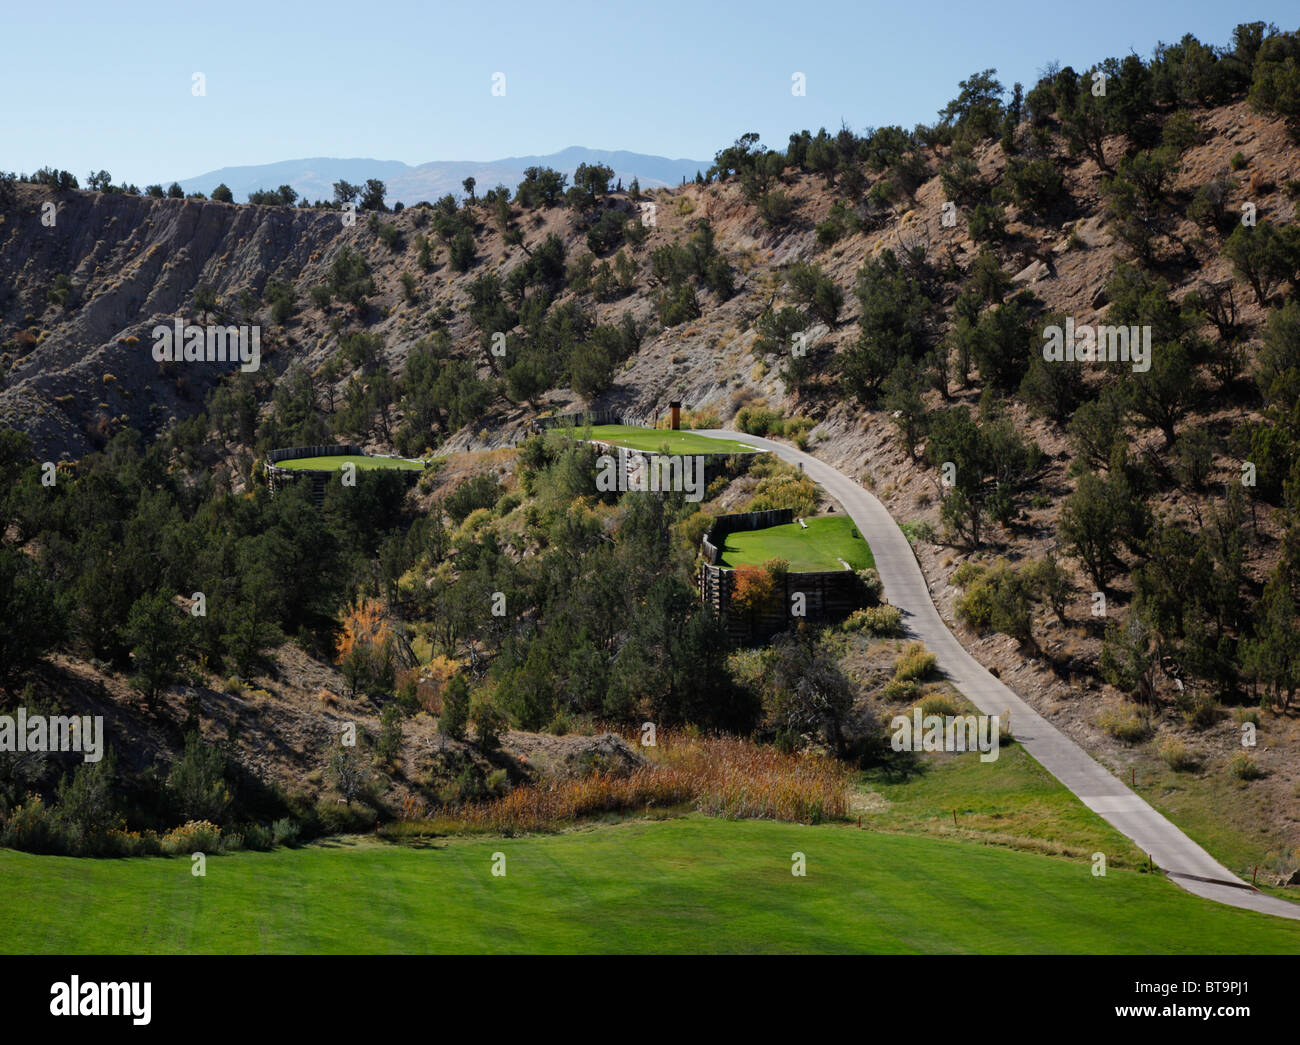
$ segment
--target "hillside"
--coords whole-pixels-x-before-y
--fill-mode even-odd
[[[108,554],[146,558],[164,592],[224,585],[241,608],[257,607],[263,568],[294,590],[269,612],[284,646],[209,627],[194,687],[211,728],[230,725],[219,679],[232,670],[229,698],[266,679],[308,678],[274,695],[297,706],[285,733],[301,727],[313,689],[342,690],[328,637],[369,598],[411,646],[408,668],[441,655],[522,736],[648,714],[782,738],[751,650],[726,658],[707,641],[690,582],[703,523],[689,506],[646,508],[592,497],[581,453],[527,435],[537,415],[600,408],[651,420],[682,399],[691,423],[789,437],[871,489],[908,530],[939,609],[975,655],[1055,723],[1240,869],[1261,861],[1283,880],[1296,870],[1300,837],[1300,652],[1294,639],[1300,563],[1295,389],[1300,388],[1300,251],[1294,109],[1286,89],[1300,50],[1296,36],[1246,28],[1211,61],[1187,39],[1148,62],[1112,61],[1110,95],[1089,93],[1090,74],[1060,69],[1022,96],[973,76],[935,127],[794,135],[783,152],[742,136],[695,185],[614,192],[611,169],[576,168],[577,186],[526,184],[515,193],[362,214],[351,224],[337,211],[128,196],[9,181],[0,197],[0,423],[28,436],[37,461],[61,460],[76,483],[63,510],[99,510],[81,480],[114,489],[104,533],[80,545],[66,516],[47,539],[34,481],[7,508],[13,546],[71,591],[62,554]],[[338,441],[445,461],[410,497],[378,486],[361,506],[332,501],[319,530],[293,505],[269,505],[256,466],[269,448]],[[69,673],[127,703],[133,641],[121,625],[143,592],[130,588],[33,671],[51,693]],[[151,331],[179,317],[261,325],[261,367],[244,375],[229,364],[155,362]],[[1051,367],[1042,353],[1045,327],[1062,321],[1152,328],[1151,366]],[[819,494],[763,467],[711,490],[705,513],[744,508],[781,486],[817,506]],[[321,792],[322,739],[314,756],[282,774],[265,760],[258,771]],[[179,520],[194,528],[153,561],[139,549]],[[524,604],[501,621],[479,612],[494,592]],[[391,678],[363,710],[377,730]]]

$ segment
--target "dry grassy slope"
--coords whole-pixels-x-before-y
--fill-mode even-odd
[[[1090,583],[1078,572],[1071,627],[1063,628],[1046,612],[1035,623],[1035,633],[1051,658],[1067,663],[1063,672],[1040,660],[1026,660],[1014,641],[1002,635],[977,636],[955,622],[954,606],[960,592],[948,578],[965,557],[952,549],[922,544],[917,549],[938,606],[979,660],[995,670],[1055,723],[1124,775],[1134,766],[1149,779],[1154,771],[1150,748],[1137,752],[1118,743],[1094,724],[1100,703],[1118,698],[1092,672],[1101,636],[1088,615]],[[1111,238],[1101,213],[1100,172],[1090,160],[1069,168],[1067,180],[1079,214],[1060,228],[1045,230],[1012,221],[1010,248],[1000,253],[1004,268],[1036,293],[1050,309],[1073,315],[1079,323],[1098,320],[1105,306],[1098,295],[1121,249]],[[815,453],[875,490],[898,520],[925,520],[938,527],[938,486],[934,475],[912,463],[893,440],[893,427],[884,411],[865,411],[853,404],[839,404],[812,433]],[[1185,154],[1177,188],[1189,191],[1228,169],[1229,158],[1239,149],[1249,160],[1233,202],[1254,201],[1263,220],[1294,221],[1296,209],[1277,188],[1300,170],[1281,121],[1264,118],[1236,104],[1204,115],[1208,140]],[[1258,755],[1270,774],[1247,794],[1223,789],[1224,815],[1249,820],[1270,845],[1293,849],[1300,843],[1300,724],[1295,717],[1268,716]],[[1049,497],[1047,507],[1027,510],[1014,528],[989,535],[1007,558],[1037,557],[1056,545],[1060,503],[1073,487],[1066,473],[1071,457],[1062,432],[1012,403],[1015,421],[1051,458],[1037,492]],[[944,193],[936,178],[921,188],[913,211],[898,224],[860,242],[837,245],[822,262],[848,290],[854,270],[864,255],[901,242],[928,242],[940,258],[949,250],[963,265],[973,257],[973,244],[962,239],[963,228],[943,229],[938,221]],[[1231,268],[1219,255],[1218,240],[1183,220],[1171,230],[1195,252],[1196,265],[1161,268],[1176,298],[1205,282],[1231,279]],[[1240,731],[1229,718],[1207,731],[1196,733],[1170,714],[1160,723],[1160,737],[1176,736],[1201,755],[1204,774],[1221,773],[1229,757],[1240,748]],[[1213,501],[1176,492],[1156,498],[1157,515],[1188,518]],[[1246,417],[1241,409],[1210,406],[1185,424],[1211,426],[1224,435]],[[1272,564],[1276,526],[1264,520],[1253,573],[1261,577]],[[1004,165],[1000,146],[991,146],[979,156],[984,176],[996,181]],[[1257,336],[1262,311],[1243,287],[1238,296],[1243,318]],[[1236,478],[1239,463],[1222,459],[1210,486]],[[844,322],[834,338],[841,346],[857,335],[850,322]],[[1139,448],[1159,449],[1161,438],[1146,432],[1137,439]],[[1084,246],[1067,249],[1069,228],[1076,228]],[[1110,142],[1107,156],[1117,157],[1124,143]],[[1037,262],[1050,251],[1054,272]],[[856,318],[852,301],[844,320]]]
[[[51,658],[34,681],[38,692],[55,692],[62,703],[82,714],[103,715],[105,743],[115,751],[119,767],[133,778],[151,771],[163,777],[184,749],[180,724],[186,721],[188,699],[197,701],[205,740],[226,744],[235,763],[250,777],[265,785],[278,784],[285,792],[330,798],[328,763],[346,724],[353,724],[373,737],[378,735],[380,708],[364,697],[351,698],[338,671],[311,658],[290,642],[278,651],[276,676],[261,676],[237,688],[174,687],[165,698],[161,715],[151,712],[120,675],[98,670],[93,664],[60,655]],[[463,755],[487,770],[503,767],[512,781],[575,775],[596,755],[610,765],[634,765],[640,758],[621,739],[608,734],[555,736],[509,731],[502,735],[500,751],[487,758],[471,744],[455,741],[438,731],[436,717],[422,711],[404,720],[402,747],[393,771],[376,776],[376,794],[393,814],[401,810],[408,797],[426,805],[431,773],[445,755]],[[73,755],[63,767],[70,770],[77,762]]]

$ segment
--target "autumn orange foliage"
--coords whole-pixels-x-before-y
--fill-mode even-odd
[[[752,566],[741,566],[734,569],[733,586],[730,598],[731,605],[741,612],[756,612],[771,602],[777,593],[774,575],[767,568]]]
[[[398,674],[397,681],[398,692],[413,691],[416,699],[421,707],[432,715],[440,715],[443,709],[442,694],[447,684],[460,668],[457,662],[443,655],[437,655],[431,659],[429,663],[422,666],[405,669]]]
[[[341,630],[336,643],[336,662],[341,663],[349,653],[359,646],[370,646],[382,648],[392,639],[391,629],[384,615],[380,600],[369,598],[349,606],[344,613]]]

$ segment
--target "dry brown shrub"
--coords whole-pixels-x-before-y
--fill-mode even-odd
[[[688,807],[712,816],[734,819],[767,819],[814,824],[847,816],[850,769],[831,757],[812,753],[787,753],[739,738],[691,736],[660,732],[655,748],[642,748],[650,760],[628,773],[595,772],[589,776],[522,786],[493,801],[465,807],[448,814],[458,825],[506,834],[545,830],[586,817],[607,813]]]

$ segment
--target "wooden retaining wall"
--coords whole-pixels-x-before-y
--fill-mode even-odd
[[[359,446],[351,444],[327,444],[322,445],[298,447],[272,450],[268,453],[267,460],[273,464],[283,460],[289,460],[308,457],[364,455],[365,451]]]
[[[827,572],[791,572],[785,575],[783,590],[779,588],[771,603],[755,613],[733,611],[730,602],[735,583],[735,569],[718,565],[728,534],[786,524],[795,521],[789,508],[719,516],[703,539],[705,561],[699,569],[699,586],[701,601],[711,606],[734,640],[755,643],[795,627],[800,620],[818,621],[842,619],[863,605],[861,582],[853,569]],[[795,613],[798,601],[802,601],[802,616]]]
[[[289,469],[277,466],[279,461],[313,457],[336,456],[391,456],[367,454],[363,448],[354,444],[324,444],[272,450],[268,452],[265,468],[269,488],[273,494],[284,488],[287,483],[306,480],[311,482],[311,499],[319,508],[323,503],[327,485],[338,473],[338,469],[325,470]],[[403,470],[401,474],[406,478],[408,485],[412,485],[418,480],[420,473],[414,470]]]

